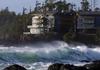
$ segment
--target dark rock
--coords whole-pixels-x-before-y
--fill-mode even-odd
[[[27,70],[25,68],[16,64],[12,65],[8,67],[7,67],[3,70]]]
[[[72,67],[72,70],[88,70],[86,67],[82,66],[76,66]]]
[[[90,64],[86,64],[85,67],[89,70],[100,70],[100,61],[94,61]]]
[[[87,70],[86,67],[82,66],[77,66],[66,64],[67,65],[62,65],[61,69],[59,70]]]
[[[75,66],[68,64],[64,64],[66,65],[62,65],[60,69],[61,70],[73,70],[71,69]]]
[[[59,64],[57,63],[49,66],[48,70],[100,70],[100,61],[93,61],[92,63],[84,65],[85,66],[76,66],[68,64]]]
[[[63,64],[55,63],[57,64],[53,64],[48,67],[48,70],[60,70],[60,69]]]
[[[61,64],[55,63],[57,64],[53,64],[48,67],[48,70],[89,70],[84,66],[76,66],[68,64]]]

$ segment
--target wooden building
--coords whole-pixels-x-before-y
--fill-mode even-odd
[[[65,33],[72,31],[74,32],[75,27],[76,23],[76,14],[73,10],[72,12],[58,13],[55,14],[55,30],[56,32],[64,34]]]
[[[100,28],[100,12],[97,12],[93,11],[95,12],[89,11],[91,12],[79,12],[79,14],[77,20],[77,32],[82,33],[83,33],[86,34],[84,33],[89,34],[96,34],[96,30]]]

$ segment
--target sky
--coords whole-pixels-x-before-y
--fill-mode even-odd
[[[21,13],[23,9],[24,8],[22,7],[27,8],[27,13],[30,9],[31,8],[33,10],[35,6],[36,0],[0,0],[0,10],[5,9],[3,8],[8,7],[10,11],[15,11],[17,13]],[[80,5],[81,0],[66,0],[69,2],[75,4],[77,4],[76,8],[77,6],[77,8],[81,6]],[[100,2],[100,0],[97,0],[96,2],[97,6]],[[37,0],[42,3],[46,0]],[[92,0],[88,0],[90,1]],[[97,5],[97,3],[98,3],[98,4]]]

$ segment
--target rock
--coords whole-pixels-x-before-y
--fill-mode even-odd
[[[64,64],[66,65],[62,65],[60,69],[61,70],[73,70],[71,69],[75,66],[68,64]]]
[[[4,69],[2,70],[27,70],[25,68],[16,64],[15,64],[13,65],[12,65],[8,67],[7,67]]]
[[[87,70],[86,67],[82,66],[77,66],[66,64],[67,65],[62,65],[61,69],[59,70]]]
[[[90,64],[86,64],[85,67],[89,70],[100,70],[100,61],[94,61]]]
[[[48,70],[85,70],[89,70],[85,68],[87,67],[83,66],[76,66],[68,64],[61,64],[55,63],[57,64],[53,64],[48,67]]]
[[[48,70],[60,70],[60,69],[63,64],[57,63],[53,64],[48,67]]]
[[[88,70],[86,67],[82,66],[75,66],[71,69],[74,70]]]

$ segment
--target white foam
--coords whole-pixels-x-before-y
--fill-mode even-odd
[[[17,47],[13,47],[15,46],[8,47],[0,46],[0,67],[7,66],[5,65],[6,63],[11,64],[17,63],[19,64],[26,67],[29,70],[47,70],[47,68],[50,64],[55,63],[67,63],[79,65],[83,65],[85,63],[81,63],[80,61],[89,60],[100,60],[100,47],[92,48],[88,48],[87,46],[83,45],[74,46],[74,45],[72,46],[64,42],[60,41],[53,41],[55,42],[46,43],[42,43],[29,46]],[[5,63],[5,64],[2,63],[6,62]]]

